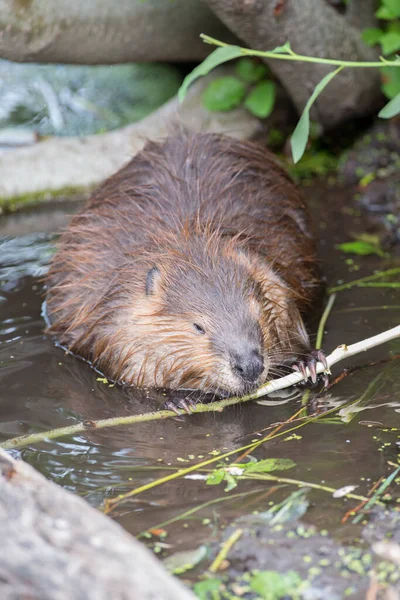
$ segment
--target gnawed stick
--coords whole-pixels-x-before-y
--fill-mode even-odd
[[[167,410],[158,411],[125,417],[119,417],[94,421],[84,421],[75,425],[23,436],[15,437],[3,442],[0,447],[7,449],[14,449],[45,441],[96,429],[163,419],[176,416],[175,412]],[[225,408],[243,402],[260,398],[268,394],[294,385],[302,381],[304,376],[299,372],[294,372],[286,376],[266,383],[253,393],[242,397],[234,397],[206,404],[199,403],[193,410],[193,414],[207,412],[220,412]],[[326,357],[329,369],[335,364],[345,359],[397,338],[400,337],[400,325],[349,346],[343,344],[337,347],[331,354]],[[317,373],[322,373],[326,370],[323,364],[318,362],[316,366]],[[180,415],[188,414],[181,410]],[[306,375],[310,376],[308,369]]]

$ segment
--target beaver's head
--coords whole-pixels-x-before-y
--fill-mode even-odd
[[[252,390],[265,381],[277,351],[281,311],[287,316],[285,292],[280,281],[271,270],[257,264],[257,260],[231,241],[199,235],[188,239],[180,239],[180,246],[168,244],[164,250],[151,258],[144,273],[140,293],[136,287],[132,299],[132,305],[117,314],[122,350],[113,354],[119,356],[119,375],[121,380],[138,385],[175,388],[194,388],[217,393],[242,394]]]

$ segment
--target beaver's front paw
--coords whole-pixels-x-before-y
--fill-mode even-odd
[[[189,398],[177,398],[175,399],[170,399],[164,403],[164,409],[172,411],[179,416],[181,416],[181,410],[190,415],[193,411],[196,406],[196,402]]]
[[[326,369],[328,369],[328,363],[325,354],[323,350],[311,350],[305,357],[303,360],[296,361],[291,365],[293,370],[298,371],[303,375],[305,382],[309,381],[306,369],[308,368],[310,373],[310,377],[313,384],[317,383],[317,375],[316,368],[317,362],[321,362]],[[325,373],[323,373],[320,375],[325,387],[327,387],[329,383],[329,376]]]

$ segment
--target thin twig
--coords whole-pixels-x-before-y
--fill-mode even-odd
[[[387,288],[396,289],[400,288],[400,282],[368,282],[366,283],[362,283],[358,284],[358,287],[364,288],[368,287],[369,288]]]
[[[292,51],[289,53],[280,53],[272,51],[261,51],[253,50],[241,47],[237,47],[243,55],[256,56],[273,59],[293,61],[297,61],[329,65],[356,68],[374,68],[386,66],[395,67],[400,67],[400,60],[390,61],[380,57],[380,61],[371,62],[353,61],[346,61],[342,60],[312,57],[298,54]],[[205,43],[221,47],[232,47],[232,45],[220,41],[204,34],[199,34]]]
[[[72,426],[60,428],[38,433],[12,438],[2,443],[0,447],[7,449],[21,448],[32,444],[96,429],[163,419],[176,416],[175,411],[163,410],[143,414],[92,421],[85,421]],[[294,372],[284,377],[269,381],[253,393],[242,397],[234,397],[206,404],[198,404],[193,408],[193,413],[214,412],[220,412],[225,408],[240,403],[260,398],[272,392],[296,385],[303,380],[303,375],[299,372]],[[387,342],[400,336],[400,325],[362,341],[348,346],[344,344],[338,347],[327,357],[327,361],[329,369],[335,364],[347,358]],[[316,366],[316,373],[322,373],[326,370],[323,364],[318,362]],[[185,411],[181,410],[180,415],[186,415]],[[307,377],[311,376],[307,368]]]
[[[379,272],[369,276],[355,280],[329,288],[327,293],[331,294],[351,288],[360,284],[384,277],[389,276],[400,274],[400,268],[393,268],[388,270]]]
[[[223,544],[220,551],[208,570],[212,573],[216,573],[219,569],[221,565],[226,558],[229,552],[233,546],[239,539],[243,533],[243,529],[236,529],[231,535]]]
[[[305,421],[303,421],[292,427],[283,431],[273,432],[256,442],[252,442],[246,445],[224,453],[192,466],[177,470],[176,472],[169,475],[150,482],[132,490],[124,494],[120,494],[114,498],[106,499],[104,511],[107,514],[117,506],[121,502],[129,498],[137,495],[158,486],[184,476],[192,472],[197,471],[205,467],[218,461],[223,461],[237,453],[249,449],[252,451],[260,445],[266,442],[291,433],[319,419],[322,415],[318,414],[310,417]],[[339,407],[335,407],[325,412],[324,417],[337,411]],[[354,404],[352,400],[349,405]]]
[[[400,310],[400,305],[379,305],[375,306],[361,306],[349,307],[338,310],[335,314],[341,313],[364,312],[371,311],[375,311],[380,310],[378,311],[396,310]]]
[[[233,461],[236,463],[241,462],[246,458],[249,453],[254,451],[257,447],[266,441],[270,438],[274,437],[284,426],[294,421],[300,414],[303,410],[303,406],[287,420],[279,424],[266,436],[258,442],[254,442],[253,447],[249,448]]]
[[[317,333],[317,337],[315,345],[316,350],[321,349],[325,326],[330,313],[332,309],[334,303],[336,299],[336,294],[331,294],[320,320]]]
[[[386,490],[391,484],[397,475],[400,470],[400,466],[397,466],[393,472],[386,478],[368,501],[364,507],[364,512],[368,510],[375,504],[381,504],[378,499]],[[352,521],[353,524],[357,524],[363,517],[365,513],[359,513]]]
[[[302,487],[307,487],[318,490],[327,492],[333,494],[337,489],[327,486],[323,485],[290,478],[282,477],[264,473],[248,473],[237,478],[241,480],[250,479],[255,479],[261,481],[265,480],[270,481],[275,481],[281,483],[285,483]],[[363,496],[359,495],[350,493],[345,493],[344,497],[368,502],[370,498]],[[384,503],[377,502],[381,505]]]
[[[355,507],[348,510],[345,514],[341,520],[341,524],[345,524],[348,519],[350,516],[354,516],[365,506],[369,499],[371,495],[377,488],[381,483],[383,479],[383,477],[380,478],[380,479],[376,481],[369,491],[366,498],[360,503]]]

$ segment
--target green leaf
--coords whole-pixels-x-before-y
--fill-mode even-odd
[[[251,91],[247,97],[244,104],[247,109],[255,116],[261,118],[267,118],[271,113],[275,104],[276,88],[274,81],[260,81]]]
[[[224,490],[226,492],[228,492],[237,487],[237,483],[235,477],[228,473],[225,473],[225,480],[227,483],[227,484]]]
[[[203,104],[208,110],[213,112],[224,111],[228,111],[240,105],[246,94],[246,84],[233,76],[227,76],[216,79],[209,84],[203,94]]]
[[[307,499],[306,495],[310,490],[303,488],[293,493],[281,503],[271,508],[270,511],[271,516],[270,525],[274,525],[300,519],[306,512],[309,506],[309,502]]]
[[[241,49],[236,46],[219,47],[213,52],[199,65],[188,75],[185,78],[178,92],[178,96],[180,103],[184,99],[190,84],[200,77],[206,75],[217,66],[223,63],[243,55]]]
[[[390,20],[394,18],[390,12],[387,8],[382,6],[376,11],[375,16],[379,19],[386,20]]]
[[[400,49],[400,33],[394,31],[390,31],[383,34],[380,40],[381,45],[382,49],[384,55],[388,55],[394,53]]]
[[[387,103],[381,110],[378,114],[379,117],[382,118],[388,119],[400,113],[400,92],[399,94]]]
[[[279,46],[269,52],[275,53],[278,54],[290,54],[291,52],[291,47],[289,42],[286,42],[283,46]]]
[[[376,45],[380,40],[381,38],[384,33],[381,29],[377,28],[368,28],[362,31],[362,39],[367,45],[372,46]]]
[[[400,93],[400,68],[384,67],[381,70],[381,76],[382,82],[381,86],[383,91],[387,98],[392,99]]]
[[[303,155],[306,147],[309,135],[310,125],[309,110],[316,99],[334,77],[344,68],[340,65],[336,70],[329,73],[318,83],[314,90],[305,107],[302,115],[292,135],[291,140],[292,154],[294,163],[297,163]]]
[[[206,484],[211,485],[217,485],[223,481],[225,477],[225,470],[223,469],[216,469],[209,475],[206,481]]]
[[[198,582],[193,586],[193,590],[196,596],[201,600],[210,600],[219,599],[220,597],[219,593],[222,589],[223,583],[218,579],[214,578],[212,579],[207,579],[203,581]]]
[[[376,16],[382,19],[394,19],[400,16],[400,5],[398,0],[382,0],[383,6],[377,11]],[[384,16],[388,14],[390,16]]]
[[[294,571],[289,571],[285,573],[279,573],[276,571],[265,571],[267,570],[253,574],[250,581],[250,586],[253,591],[259,595],[262,600],[279,600],[285,597],[299,597],[298,592],[299,587],[303,583],[299,574]]]
[[[383,251],[376,245],[372,243],[360,240],[339,244],[336,247],[345,253],[360,255],[377,255],[381,257],[385,255]]]
[[[263,63],[258,62],[250,57],[244,57],[237,61],[236,66],[236,74],[244,81],[248,83],[255,83],[259,81],[267,74],[268,70],[267,66]]]
[[[207,553],[207,548],[204,544],[195,549],[187,551],[177,552],[167,557],[163,562],[166,569],[171,573],[176,574],[180,574],[192,569],[206,557]]]
[[[259,473],[268,472],[276,470],[284,470],[292,468],[297,464],[290,459],[270,458],[269,459],[261,460],[257,462],[236,465],[241,468],[245,468],[245,472]]]

